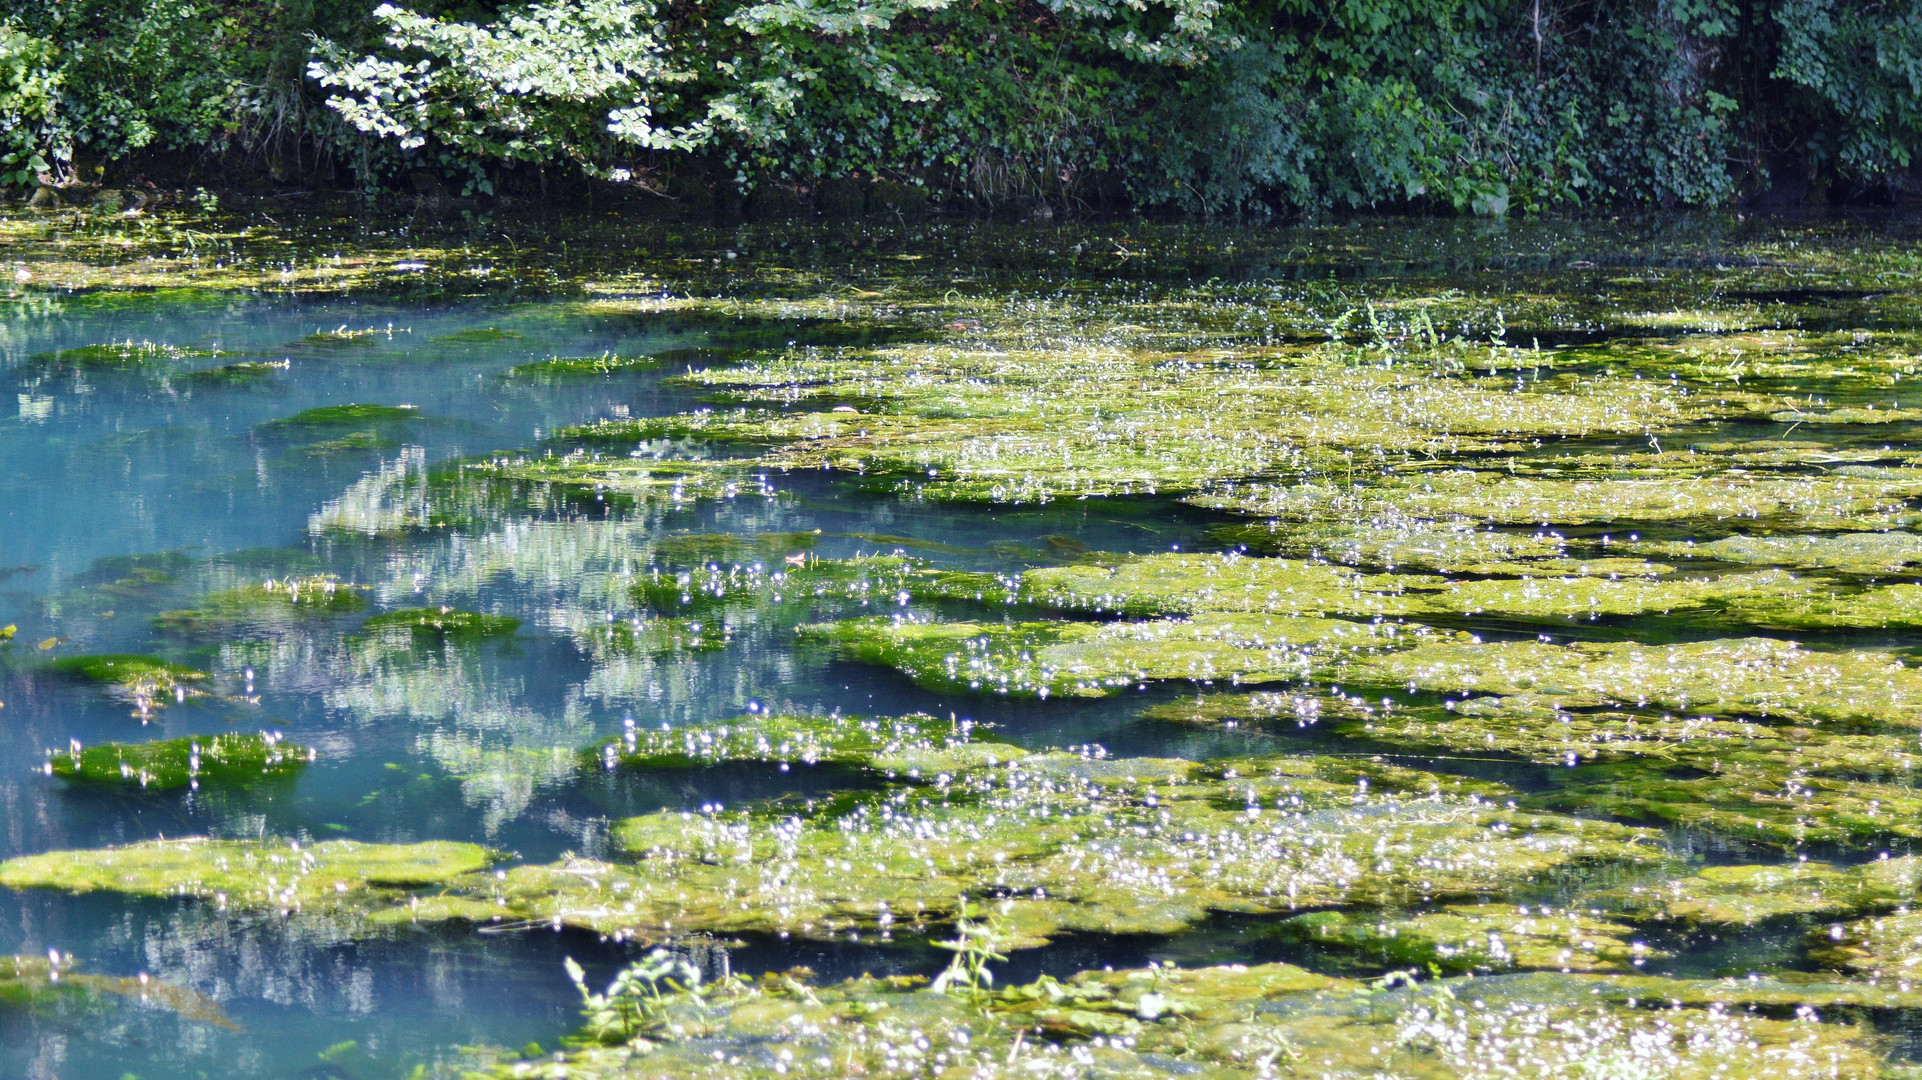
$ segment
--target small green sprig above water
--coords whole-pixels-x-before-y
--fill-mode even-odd
[[[661,1021],[669,1003],[675,999],[699,1001],[705,996],[701,971],[685,958],[665,949],[655,949],[640,961],[623,969],[603,992],[596,993],[587,988],[584,970],[570,956],[564,959],[564,968],[583,1000],[584,1034],[600,1043],[623,1044],[648,1031]]]
[[[203,786],[242,787],[293,777],[319,756],[315,750],[285,742],[277,732],[254,734],[223,734],[185,737],[137,744],[109,743],[83,747],[77,740],[66,750],[48,752],[46,774],[79,783],[136,787],[145,790],[199,789]]]

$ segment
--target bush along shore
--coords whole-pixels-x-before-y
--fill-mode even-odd
[[[280,194],[351,191],[363,198],[545,202],[646,193],[685,210],[899,214],[1013,209],[1033,215],[1143,210],[1215,216],[1397,207],[1499,216],[1570,205],[1769,206],[1913,200],[1922,189],[1922,4],[1885,0],[1839,6],[1807,0],[1639,0],[1545,4],[1539,0],[1142,0],[774,2],[701,5],[640,0],[427,0],[401,5],[360,0],[183,0],[160,7],[134,0],[15,5],[0,21],[0,187],[43,207],[97,202],[123,213],[162,197],[205,202],[235,188]]]

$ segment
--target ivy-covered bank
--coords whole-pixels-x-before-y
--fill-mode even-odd
[[[163,188],[358,189],[436,198],[492,195],[549,200],[600,188],[651,191],[693,207],[907,213],[933,206],[1077,211],[1158,208],[1205,214],[1405,205],[1493,215],[1571,204],[1723,205],[1764,191],[1771,205],[1901,199],[1922,189],[1922,0],[1575,0],[981,0],[777,0],[707,4],[675,0],[432,0],[376,6],[369,0],[67,0],[14,6],[0,20],[0,188],[60,187],[71,198]]]

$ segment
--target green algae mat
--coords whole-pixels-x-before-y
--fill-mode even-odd
[[[12,766],[0,862],[1,1059],[72,1061],[75,1075],[633,1078],[1687,1078],[1922,1077],[1922,512],[1922,263],[1912,222],[1878,221],[1340,222],[1286,229],[964,223],[690,225],[639,219],[306,220],[276,211],[222,218],[0,217],[0,243],[17,263],[0,352],[21,386],[3,491],[34,515],[0,543],[0,763]]]

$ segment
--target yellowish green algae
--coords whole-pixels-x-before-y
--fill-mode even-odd
[[[803,640],[829,644],[846,658],[893,667],[925,687],[1014,695],[1099,697],[1152,680],[1184,680],[1208,683],[1263,683],[1306,678],[1341,656],[1405,647],[1411,631],[1393,624],[1212,611],[1192,618],[1106,623],[1047,621],[1013,623],[923,622],[878,616],[803,627]]]
[[[1802,722],[1916,727],[1922,699],[1922,671],[1892,652],[1873,650],[1820,651],[1772,638],[1733,638],[1665,645],[1583,642],[1560,645],[1537,642],[1487,642],[1437,638],[1407,649],[1348,660],[1340,673],[1348,678],[1442,694],[1517,696],[1563,707],[1595,707],[1615,704]]]
[[[1691,875],[1653,883],[1607,888],[1589,896],[1587,901],[1633,921],[1745,926],[1800,917],[1826,918],[1896,910],[1913,902],[1922,883],[1922,864],[1915,856],[1884,858],[1853,866],[1839,866],[1805,859],[1782,864],[1708,866]]]
[[[826,986],[809,985],[804,971],[704,982],[681,971],[658,976],[653,997],[636,990],[633,1011],[616,1021],[611,1007],[591,1014],[609,1019],[573,1048],[545,1060],[488,1062],[486,1076],[581,1080],[701,1077],[711,1080],[872,1075],[1068,1078],[1094,1076],[1147,1080],[1172,1073],[1210,1078],[1395,1076],[1426,1080],[1486,1080],[1517,1075],[1562,1080],[1603,1076],[1656,1075],[1694,1080],[1733,1076],[1791,1079],[1878,1075],[1886,1059],[1882,1045],[1867,1027],[1815,1018],[1773,1019],[1743,1006],[1786,989],[1774,984],[1747,989],[1740,980],[1646,980],[1633,977],[1550,973],[1441,980],[1416,984],[1344,981],[1280,963],[1246,966],[1102,970],[983,992],[938,993],[917,979],[866,977]],[[1821,983],[1811,983],[1809,999],[1830,1003]],[[667,965],[652,959],[641,966],[651,973]]]
[[[1012,745],[974,740],[973,724],[923,715],[900,717],[869,717],[762,714],[741,717],[715,724],[679,727],[664,724],[654,729],[631,728],[587,756],[608,768],[650,769],[695,767],[742,761],[808,765],[825,763],[859,765],[918,778],[985,766],[1023,756],[1026,752]]]
[[[644,268],[591,254],[533,268],[519,252],[383,236],[340,259],[287,256],[271,224],[217,229],[218,260],[181,257],[181,236],[160,223],[95,225],[34,256],[27,280],[75,287],[187,280],[311,294],[421,278],[456,292],[484,250],[506,283],[545,273],[585,296],[559,316],[750,326],[754,351],[715,350],[669,389],[711,399],[679,414],[563,430],[547,445],[434,470],[386,462],[314,515],[319,542],[469,532],[494,543],[467,573],[565,578],[541,616],[593,666],[582,693],[625,704],[685,676],[683,660],[807,624],[803,640],[950,692],[1096,696],[1164,681],[1210,692],[1255,683],[1263,690],[1165,703],[1152,717],[1207,728],[1195,745],[1313,738],[1316,753],[1192,761],[1027,753],[958,737],[946,720],[759,715],[635,731],[589,752],[634,774],[706,764],[859,766],[856,790],[817,800],[628,818],[614,834],[634,849],[378,889],[340,881],[364,920],[571,925],[642,940],[766,932],[838,939],[949,933],[966,897],[1019,945],[1076,933],[1179,931],[1233,913],[1356,975],[1415,967],[1420,985],[1361,983],[1290,968],[1096,971],[985,995],[937,995],[901,980],[810,986],[799,976],[680,999],[637,1040],[499,1066],[519,1075],[748,1076],[914,1072],[980,1075],[1897,1076],[1862,1011],[1910,1010],[1907,841],[1917,836],[1915,678],[1917,476],[1911,254],[1741,241],[1689,271],[1661,265],[1660,243],[1604,268],[1503,271],[1499,304],[1470,269],[1459,288],[1422,277],[1209,281],[1207,255],[1156,236],[1076,248],[1070,287],[1014,297],[990,268],[960,279],[865,254],[829,268],[768,258],[724,266],[681,249],[738,238],[700,229]],[[917,501],[1070,502],[1099,518],[1107,496],[1173,497],[1229,556],[1167,551],[1169,538],[1041,547],[991,549],[1025,574],[952,573],[915,562],[819,559],[832,533],[705,534],[665,514],[835,480]],[[415,648],[490,606],[475,586],[441,609],[376,616],[341,652],[352,677],[328,703],[424,720],[419,746],[499,821],[541,784],[570,784],[597,732],[515,713],[498,693],[454,721],[436,703],[481,685],[470,650]],[[1833,972],[1708,980],[1625,975],[1732,928],[1763,927],[1797,941],[1815,931],[1789,960]],[[380,450],[413,417],[348,411],[265,429],[322,457]],[[1434,259],[1413,227],[1329,233],[1284,260],[1301,275],[1376,257]],[[199,357],[154,355],[95,369],[183,387],[273,377],[272,363],[179,373]],[[315,633],[263,604],[239,622],[179,621],[222,647],[221,672],[280,645],[243,639],[250,620]],[[88,587],[103,609],[173,593],[177,566],[129,564]],[[290,354],[355,359],[394,345],[394,331],[352,324],[289,345]],[[627,361],[593,357],[516,368],[519,381],[614,375]],[[973,547],[877,539],[978,567]],[[1190,269],[1158,285],[1126,278],[1142,258]],[[1588,250],[1529,232],[1544,267]],[[240,906],[279,910],[264,889]]]
[[[1662,959],[1669,954],[1634,939],[1635,929],[1584,912],[1545,905],[1492,904],[1452,905],[1425,912],[1326,911],[1291,917],[1275,925],[1274,935],[1348,958],[1355,964],[1374,970],[1411,968],[1420,971],[1488,973],[1521,970],[1596,972],[1630,972],[1653,959]]]
[[[371,844],[342,840],[314,843],[192,838],[154,841],[94,851],[57,851],[0,862],[0,885],[16,889],[56,889],[78,893],[104,891],[151,897],[190,897],[212,901],[218,908],[269,911],[349,911],[383,905],[408,890],[443,885],[486,868],[496,857],[478,845],[438,841],[407,845]]]
[[[1005,899],[1009,940],[1036,944],[1064,931],[1169,933],[1219,912],[1278,913],[1337,903],[1404,903],[1466,897],[1604,866],[1657,867],[1669,858],[1650,832],[1611,824],[1509,810],[1453,779],[1412,770],[1355,771],[1348,762],[1279,758],[1212,773],[1176,759],[1095,759],[1057,754],[1022,756],[999,766],[922,778],[919,785],[787,811],[706,813],[667,811],[619,822],[614,838],[640,860],[633,864],[587,861],[513,868],[492,892],[511,913],[643,940],[662,940],[680,933],[784,933],[826,939],[925,932],[956,917],[958,898]]]

